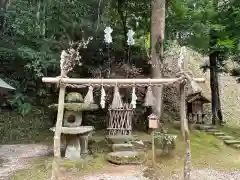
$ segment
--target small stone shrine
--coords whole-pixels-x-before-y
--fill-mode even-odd
[[[202,124],[204,123],[204,119],[205,115],[203,105],[206,103],[210,103],[211,101],[207,98],[200,92],[199,93],[195,93],[187,96],[189,97],[186,98],[187,108],[187,117],[189,122],[192,123]]]
[[[61,129],[62,137],[66,140],[66,144],[64,148],[65,152],[65,158],[73,160],[80,159],[82,154],[87,154],[88,152],[88,138],[91,134],[93,132],[94,128],[93,126],[82,126],[82,112],[85,111],[92,111],[98,109],[98,105],[90,103],[84,103],[82,95],[79,93],[70,93],[65,97],[66,103],[64,103],[64,114],[62,130]],[[58,106],[58,104],[53,104],[55,105],[50,105],[49,108],[53,108],[57,110]],[[55,132],[55,127],[54,127],[50,129]]]

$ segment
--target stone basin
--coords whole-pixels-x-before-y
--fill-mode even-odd
[[[84,134],[90,132],[94,130],[94,127],[92,126],[82,126],[78,127],[62,127],[61,129],[61,133],[66,134]],[[56,127],[52,127],[54,128],[50,128],[51,131],[55,132]]]
[[[72,160],[80,159],[81,158],[81,154],[88,154],[88,138],[90,135],[90,134],[94,129],[94,127],[92,126],[82,126],[78,127],[63,127],[61,128],[61,132],[64,136],[63,137],[66,141],[66,146],[64,147],[65,151],[65,158]],[[56,128],[57,127],[54,127],[49,129],[54,132],[55,132]]]

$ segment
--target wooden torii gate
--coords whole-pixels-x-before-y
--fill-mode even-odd
[[[60,89],[59,93],[58,106],[58,110],[56,126],[54,138],[54,156],[53,167],[52,180],[56,179],[56,174],[57,160],[61,159],[60,143],[60,139],[62,130],[62,125],[64,110],[65,90],[67,86],[75,87],[76,88],[90,86],[88,85],[95,86],[104,86],[113,87],[117,85],[126,87],[129,86],[161,86],[166,84],[179,83],[180,89],[180,113],[181,129],[182,133],[185,143],[185,150],[184,173],[184,179],[189,179],[190,175],[191,154],[190,149],[190,140],[189,133],[188,124],[186,116],[186,94],[185,87],[186,83],[191,84],[192,82],[197,83],[204,83],[206,79],[202,78],[191,78],[187,73],[183,72],[183,68],[179,74],[181,76],[177,78],[143,79],[92,79],[70,78],[66,77],[66,73],[62,70],[65,68],[61,68],[61,76],[53,78],[54,77],[42,77],[42,81],[46,83],[58,84]]]
[[[172,78],[150,79],[96,79],[66,78],[54,77],[56,78],[50,77],[44,77],[43,76],[42,81],[46,83],[59,84],[60,89],[59,93],[58,108],[57,120],[56,125],[56,129],[54,137],[54,156],[60,158],[60,141],[62,124],[64,111],[64,109],[65,89],[67,85],[80,85],[87,86],[91,83],[91,86],[97,86],[106,85],[109,87],[114,87],[117,83],[120,87],[121,85],[125,86],[123,87],[135,85],[144,86],[151,84],[151,86],[159,86],[176,82],[180,82],[180,101],[181,101],[180,105],[181,127],[182,132],[184,129],[188,132],[188,128],[186,116],[185,98],[186,100],[185,89],[185,84],[186,84],[184,80],[187,80],[187,77],[183,76],[182,76],[178,78]],[[205,82],[205,78],[193,78],[192,80],[198,83],[201,83]],[[182,135],[186,136],[186,132]]]

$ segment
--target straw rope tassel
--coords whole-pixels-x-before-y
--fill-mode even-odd
[[[132,97],[131,104],[133,109],[137,108],[136,107],[137,101],[136,103],[137,99],[136,93],[136,89],[134,86],[132,89]]]
[[[89,104],[94,103],[93,94],[93,87],[91,86],[89,86],[88,91],[84,99],[84,103]]]
[[[105,107],[106,94],[104,89],[102,86],[101,91],[101,97],[100,104],[103,110]]]
[[[144,105],[147,106],[153,106],[154,104],[154,96],[153,95],[151,86],[148,86],[145,98],[145,101]]]
[[[114,91],[114,95],[111,107],[113,109],[118,109],[123,108],[123,105],[120,93],[119,92],[118,86],[116,84]]]

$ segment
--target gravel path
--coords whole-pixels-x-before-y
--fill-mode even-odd
[[[120,171],[120,169],[116,168],[115,174],[107,174],[109,173],[102,174],[95,174],[90,176],[86,176],[80,179],[83,180],[179,180],[183,179],[182,173],[178,173],[174,175],[171,176],[173,177],[165,177],[159,176],[158,178],[153,176],[155,175],[151,173],[151,178],[144,177],[143,172],[144,171],[139,169],[134,172],[130,173],[128,173],[125,171]],[[191,172],[191,180],[240,180],[240,171],[231,172],[227,172],[219,171],[212,169],[205,168],[203,169],[193,169]],[[128,167],[125,168],[128,169]]]
[[[145,167],[137,165],[113,165],[110,167],[103,173],[89,175],[81,178],[81,180],[149,180],[149,179],[143,176],[144,169],[146,169]]]
[[[3,161],[1,165],[0,163],[0,180],[6,179],[12,172],[22,169],[27,168],[27,160],[29,160],[29,158],[32,158],[45,155],[49,153],[49,147],[44,145],[34,144],[28,144],[24,145],[20,144],[16,144],[14,145],[1,145],[0,148],[0,158],[4,160]]]
[[[212,169],[206,168],[202,168],[204,169],[192,169],[191,174],[191,180],[240,180],[240,171],[230,172],[226,172]],[[181,179],[182,175],[179,175],[182,173],[177,174],[173,175],[173,177],[165,179],[168,180],[177,180]],[[159,179],[161,180],[161,178]]]
[[[216,171],[218,170],[209,169],[205,168],[207,169],[194,169],[191,173],[191,180],[240,180],[240,171],[230,172]]]
[[[142,171],[139,171],[132,174],[125,174],[125,172],[119,172],[117,168],[116,171],[118,171],[118,174],[113,175],[111,174],[97,174],[83,177],[83,179],[81,177],[81,180],[152,180],[152,179],[157,180],[179,180],[183,179],[181,173],[173,175],[172,177],[166,178],[162,177],[154,178],[148,178],[144,177]],[[205,168],[203,169],[193,169],[191,172],[191,180],[239,180],[240,178],[240,171],[230,172],[226,172],[214,170],[212,169]]]
[[[83,178],[82,180],[149,180],[149,179],[145,177],[141,174],[127,175],[121,175],[115,176],[104,174],[99,174],[95,175],[89,176]]]
[[[4,145],[0,146],[0,159],[4,160],[0,166],[0,180],[4,180],[15,171],[22,169],[27,168],[27,161],[31,158],[37,157],[39,156],[43,156],[49,153],[50,151],[48,146],[35,144],[30,144],[26,145]],[[114,166],[114,165],[109,168],[104,173],[94,174],[82,177],[76,180],[152,180],[152,178],[146,178],[143,174],[145,167],[139,166]],[[225,172],[212,169],[208,168],[201,169],[192,169],[191,174],[191,180],[240,180],[240,171],[230,172]],[[176,174],[171,177],[167,178],[162,177],[154,178],[154,180],[181,180],[182,174],[179,170]]]

